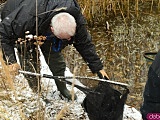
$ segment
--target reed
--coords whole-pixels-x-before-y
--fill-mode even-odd
[[[149,0],[145,1],[141,0],[142,1],[138,0],[133,1],[129,0],[78,0],[79,3],[82,9],[84,10],[83,13],[87,20],[89,25],[93,26],[96,23],[103,24],[109,19],[112,17],[113,18],[120,15],[123,17],[125,16],[128,19],[130,19],[131,15],[133,16],[133,15],[137,17],[138,19],[139,15],[139,14],[143,13],[145,10],[145,14],[152,14],[156,12],[160,13],[159,12],[160,4],[160,0]],[[85,11],[84,9],[85,7]]]
[[[0,56],[1,70],[1,81],[3,82],[3,86],[5,87],[2,87],[6,90],[8,90],[8,88],[12,90],[14,90],[13,79],[14,75],[11,75],[9,70],[3,59],[2,55],[2,51],[0,48]]]

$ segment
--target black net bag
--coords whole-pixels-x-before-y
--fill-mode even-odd
[[[124,92],[121,92],[112,87],[109,83],[105,82],[99,82],[99,83],[95,90],[91,92],[88,93],[85,98],[82,105],[87,113],[90,120],[121,120],[123,119],[123,115],[124,105],[126,101],[129,90],[125,87],[123,91]]]

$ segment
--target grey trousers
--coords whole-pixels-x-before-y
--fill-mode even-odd
[[[46,61],[49,66],[50,69],[53,74],[53,75],[58,76],[64,76],[65,69],[66,65],[64,61],[63,54],[62,56],[61,52],[51,52],[50,54],[46,53],[43,53]]]
[[[41,48],[42,52],[47,63],[50,69],[54,76],[64,76],[64,74],[66,66],[64,58],[61,52],[60,51],[58,52],[53,51],[52,48],[52,43],[50,42],[48,42],[44,44],[43,45]]]

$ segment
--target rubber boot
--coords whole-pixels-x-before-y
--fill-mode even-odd
[[[72,96],[69,90],[67,89],[66,84],[65,82],[62,82],[58,80],[55,80],[55,82],[57,86],[57,88],[63,96],[69,100],[72,100]],[[74,100],[78,99],[77,98],[76,94],[74,94]]]
[[[41,86],[40,83],[38,82],[38,79],[36,77],[33,77],[33,76],[31,77],[31,76],[26,77],[27,80],[30,87],[34,93],[38,93],[39,92],[40,93],[41,92]],[[38,83],[39,83],[39,84]],[[38,88],[39,87],[39,88]]]

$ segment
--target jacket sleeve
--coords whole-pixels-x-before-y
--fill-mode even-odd
[[[12,37],[9,35],[12,31],[11,32],[10,22],[5,22],[7,23],[1,22],[0,25],[0,33],[2,37],[1,38],[1,43],[3,55],[4,60],[8,63],[6,64],[11,63],[15,63],[16,61],[16,59],[14,51],[14,37]]]
[[[31,19],[34,17],[32,15],[28,14],[32,8],[32,7],[27,6],[31,4],[32,3],[24,3],[20,5],[10,13],[11,12],[7,12],[8,10],[9,9],[9,11],[13,9],[13,8],[3,9],[2,14],[3,16],[4,14],[2,21],[0,23],[0,33],[2,37],[1,42],[2,47],[3,55],[5,59],[3,60],[7,60],[7,62],[11,63],[15,63],[16,61],[16,59],[14,51],[15,40],[17,40],[19,38],[24,38],[25,34],[25,31],[31,30],[35,30],[33,29],[34,27],[35,19]],[[25,2],[29,2],[29,1],[25,1]],[[29,0],[31,1],[31,2],[33,1]],[[7,5],[6,7],[8,7]],[[28,8],[28,12],[27,10]]]
[[[81,55],[89,67],[91,69],[92,73],[96,73],[103,68],[102,62],[101,61],[96,52],[96,50],[94,44],[92,43],[92,39],[90,34],[88,32],[85,26],[86,25],[80,25],[82,26],[78,27],[75,38],[76,43],[75,41],[74,46]]]
[[[14,43],[16,38],[17,38],[15,34],[15,30],[14,29],[17,25],[14,20],[16,16],[18,11],[20,11],[20,9],[15,10],[12,14],[10,14],[3,19],[2,18],[2,22],[0,22],[0,33],[2,37],[1,39],[1,43],[2,49],[4,60],[6,60],[6,62],[13,63],[17,62],[16,61],[16,59],[14,51]]]
[[[3,55],[4,60],[8,63],[6,64],[10,64],[18,62],[16,60],[16,59],[15,55],[13,42],[9,39],[3,36],[2,35],[1,43]]]

